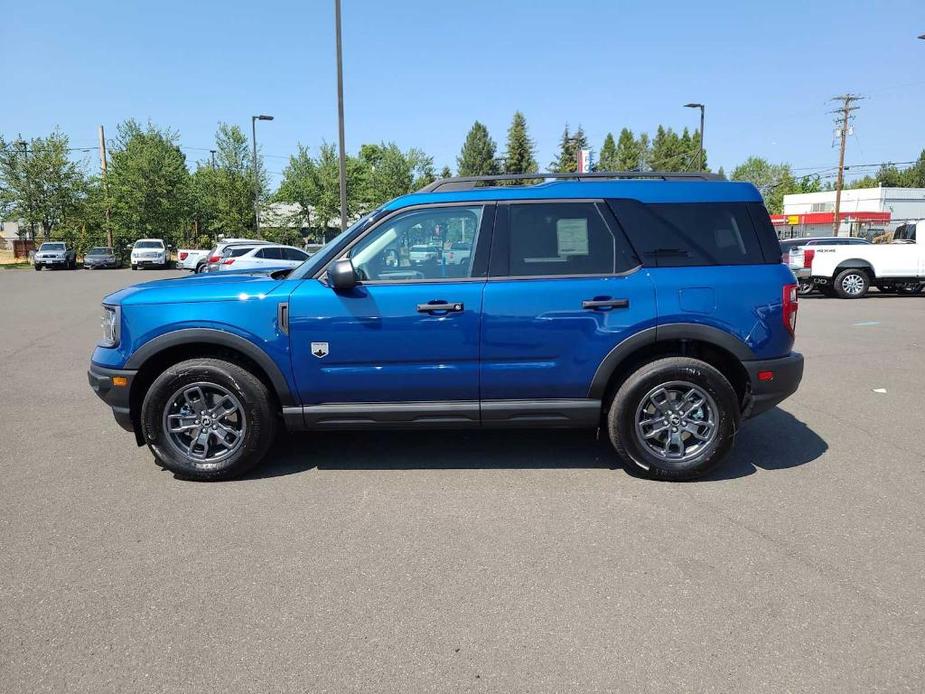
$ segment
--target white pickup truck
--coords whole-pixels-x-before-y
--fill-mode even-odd
[[[904,224],[895,231],[893,243],[843,246],[816,246],[812,248],[811,271],[811,283],[826,295],[844,298],[859,298],[865,296],[871,286],[887,292],[920,293],[925,285],[925,238],[922,244],[916,243],[925,231],[925,220]]]
[[[204,264],[208,258],[210,253],[208,249],[203,250],[197,249],[178,249],[177,254],[177,269],[187,270],[197,272],[200,265]]]

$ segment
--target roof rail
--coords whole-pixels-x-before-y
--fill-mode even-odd
[[[456,191],[473,189],[484,183],[533,179],[541,180],[550,179],[582,180],[619,179],[695,180],[710,181],[722,181],[727,180],[722,175],[706,172],[690,172],[628,171],[612,172],[602,171],[585,173],[552,173],[548,172],[471,176],[462,176],[439,179],[422,188],[418,192]]]

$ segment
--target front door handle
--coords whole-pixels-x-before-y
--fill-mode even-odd
[[[452,313],[464,311],[464,304],[460,302],[430,301],[432,302],[417,305],[417,312],[424,313]]]
[[[629,299],[607,299],[602,299],[586,300],[582,301],[582,308],[586,310],[608,310],[618,308],[629,308]]]

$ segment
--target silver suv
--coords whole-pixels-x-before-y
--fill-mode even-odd
[[[37,272],[44,267],[53,268],[76,269],[76,250],[70,247],[64,242],[45,242],[40,247],[34,256],[34,268]]]

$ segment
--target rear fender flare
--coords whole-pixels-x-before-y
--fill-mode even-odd
[[[756,360],[756,355],[746,343],[721,329],[706,325],[689,323],[672,323],[649,328],[636,333],[617,344],[604,358],[596,371],[591,384],[588,397],[600,400],[604,398],[610,379],[624,361],[630,357],[641,348],[658,343],[685,339],[714,345],[728,352],[741,361]]]

